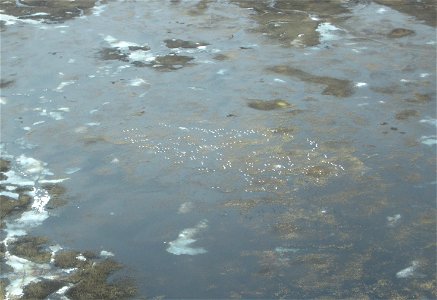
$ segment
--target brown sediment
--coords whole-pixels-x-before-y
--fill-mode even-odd
[[[292,77],[298,78],[298,79],[306,82],[318,84],[325,85],[326,87],[323,92],[324,95],[332,95],[338,97],[347,97],[352,95],[353,91],[352,82],[348,80],[333,78],[333,77],[313,75],[302,70],[285,65],[279,65],[266,69],[278,74],[285,75]]]
[[[223,54],[218,54],[214,56],[213,59],[220,61],[222,61],[230,59],[231,57],[227,55]]]
[[[406,120],[411,117],[417,117],[419,115],[418,111],[409,109],[408,110],[404,110],[397,113],[396,112],[395,118],[398,120]]]
[[[273,100],[251,100],[248,104],[249,107],[254,109],[267,111],[272,110],[282,109],[291,107],[291,106],[287,101],[280,99],[277,99]]]
[[[437,12],[436,8],[437,4],[436,4],[435,0],[423,0],[419,1],[401,0],[395,0],[397,1],[389,0],[374,0],[374,2],[384,5],[388,6],[399,11],[413,16],[421,20],[425,21],[425,23],[431,26],[437,26],[436,13]]]
[[[423,104],[431,102],[432,99],[430,95],[428,94],[424,94],[416,93],[413,98],[406,99],[405,101],[411,103]]]
[[[41,19],[47,22],[61,22],[90,13],[92,8],[96,5],[97,0],[75,0],[71,1],[59,0],[18,0],[20,1],[10,0],[8,1],[4,0],[1,2],[3,13],[24,19]],[[32,16],[32,15],[37,14],[39,15]]]

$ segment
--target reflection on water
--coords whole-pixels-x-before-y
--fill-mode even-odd
[[[436,219],[435,10],[432,1],[323,1],[175,1],[71,1],[3,0],[1,16],[2,50],[1,92],[2,152],[0,184],[2,226],[0,294],[9,299],[32,298],[69,299],[170,298],[436,298]]]

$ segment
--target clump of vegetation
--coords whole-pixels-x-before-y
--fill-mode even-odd
[[[403,28],[395,28],[397,29],[393,29],[388,35],[388,37],[393,38],[400,38],[411,35],[415,34],[416,33],[412,30],[407,29]]]
[[[419,115],[419,114],[416,110],[412,110],[408,109],[410,110],[404,110],[400,112],[398,112],[395,116],[396,119],[399,120],[405,120],[411,117],[414,117]]]
[[[267,111],[272,110],[282,109],[291,107],[291,106],[287,101],[280,99],[276,99],[274,100],[269,100],[265,101],[261,100],[254,100],[248,103],[249,107],[254,109]]]
[[[39,263],[48,263],[51,258],[51,253],[45,249],[46,244],[49,240],[45,237],[36,237],[24,236],[11,243],[9,250],[11,254],[28,259],[34,262]]]
[[[0,172],[6,172],[10,170],[10,163],[11,165],[10,161],[2,159],[0,159]]]
[[[76,251],[64,251],[56,253],[54,260],[54,265],[57,267],[64,269],[70,268],[74,268],[79,266],[84,263],[76,257],[80,256],[80,252]]]
[[[26,299],[44,299],[48,296],[61,288],[64,284],[62,281],[50,280],[45,280],[37,282],[33,282],[27,285],[23,290],[23,298]]]
[[[75,285],[67,291],[67,297],[74,299],[120,299],[132,297],[137,293],[137,291],[133,284],[126,280],[115,282],[108,282],[108,277],[114,272],[122,268],[122,266],[118,263],[110,259],[106,259],[100,262],[88,262],[78,271],[72,275],[68,280],[75,284]]]
[[[49,209],[53,209],[61,206],[66,204],[67,201],[63,198],[64,194],[65,194],[66,190],[62,185],[56,184],[47,184],[42,187],[49,193],[50,197],[50,200],[46,207]]]
[[[0,208],[1,206],[0,215],[1,219],[15,212],[21,212],[25,210],[30,206],[32,198],[28,195],[24,194],[20,194],[17,200],[3,195],[0,196]]]

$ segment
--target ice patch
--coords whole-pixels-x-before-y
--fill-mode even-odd
[[[19,195],[20,194],[12,192],[6,191],[1,191],[0,194],[0,196],[4,196],[12,198],[16,200],[18,199]]]
[[[185,202],[181,204],[178,210],[178,213],[181,214],[185,214],[191,212],[194,207],[194,204],[191,202]]]
[[[131,80],[130,79],[129,85],[132,86],[139,86],[144,85],[149,83],[145,80],[141,78],[136,78]]]
[[[430,146],[436,145],[437,143],[437,137],[436,135],[433,135],[429,136],[423,136],[420,138],[420,142],[423,144]]]
[[[107,6],[108,5],[104,5],[100,4],[101,5],[94,6],[92,10],[92,14],[95,16],[100,16],[102,12],[104,12]]]
[[[418,122],[427,124],[431,125],[435,125],[433,126],[437,127],[437,119],[431,118],[425,118],[427,119],[422,119]]]
[[[223,75],[228,71],[225,69],[220,69],[220,70],[215,73],[219,75]]]
[[[135,51],[131,51],[133,52],[129,53],[129,59],[133,60],[134,61],[144,61],[148,62],[153,61],[157,58],[152,53],[142,50],[137,50]]]
[[[112,252],[104,250],[103,249],[100,253],[101,258],[102,257],[106,257],[105,258],[114,256],[114,254]]]
[[[64,173],[69,175],[77,172],[82,169],[78,167],[70,167],[72,168],[67,168],[64,172]]]
[[[404,278],[419,277],[423,277],[423,275],[419,273],[416,272],[420,264],[418,261],[412,261],[412,265],[396,273],[396,277],[399,278]]]
[[[176,240],[169,242],[169,247],[165,250],[168,252],[175,255],[194,255],[203,254],[208,251],[201,247],[195,248],[190,246],[197,240],[193,237],[203,230],[207,228],[207,220],[203,220],[196,225],[196,226],[192,228],[188,228],[181,231]]]
[[[66,81],[62,82],[57,86],[59,87],[56,87],[55,91],[60,92],[62,92],[64,87],[71,85],[75,83],[75,81],[71,80],[70,81]]]
[[[367,83],[363,82],[357,82],[355,85],[355,87],[363,87],[369,85]]]
[[[48,115],[55,120],[60,120],[64,119],[63,113],[61,112],[52,111],[51,113],[50,111]]]
[[[103,39],[107,42],[113,47],[123,49],[128,49],[128,47],[133,46],[139,46],[138,44],[130,42],[124,41],[120,41],[110,35],[108,35]]]
[[[320,35],[320,41],[323,42],[331,41],[340,39],[339,35],[337,34],[342,30],[328,22],[323,22],[325,23],[320,23],[316,30]]]
[[[9,15],[4,14],[0,14],[0,21],[3,21],[5,25],[12,25],[17,23],[18,22],[30,24],[41,24],[42,22],[41,20],[27,19],[20,19],[20,18]]]
[[[278,78],[276,78],[275,77],[274,82],[282,83],[286,83],[286,81]]]
[[[5,256],[6,260],[6,263],[14,269],[14,273],[9,277],[10,281],[9,285],[6,288],[6,299],[16,299],[23,295],[23,287],[27,285],[32,282],[36,281],[47,276],[40,276],[46,272],[50,269],[50,265],[46,264],[40,264],[34,263],[26,259],[11,255],[7,251]]]
[[[23,154],[16,158],[16,162],[23,168],[26,173],[33,174],[39,174],[52,175],[54,174],[45,169],[46,164],[40,161],[30,157],[28,157]]]
[[[7,104],[7,101],[5,97],[0,97],[0,104],[5,105],[3,104]]]
[[[397,214],[393,216],[388,216],[387,218],[387,222],[389,227],[393,227],[397,225],[401,218],[401,215],[399,214]]]

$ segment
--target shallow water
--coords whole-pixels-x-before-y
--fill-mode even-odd
[[[67,205],[50,210],[48,219],[26,230],[32,235],[47,236],[52,245],[58,244],[67,249],[109,251],[126,267],[120,272],[134,278],[140,297],[191,298],[281,298],[353,297],[388,298],[436,297],[435,265],[436,133],[435,29],[420,19],[370,1],[331,2],[323,7],[310,1],[292,8],[287,1],[98,1],[95,7],[61,23],[3,17],[2,40],[1,140],[4,152],[15,158],[23,154],[45,163],[52,173],[46,178],[65,179]],[[389,36],[396,27],[412,31],[401,37]]]

